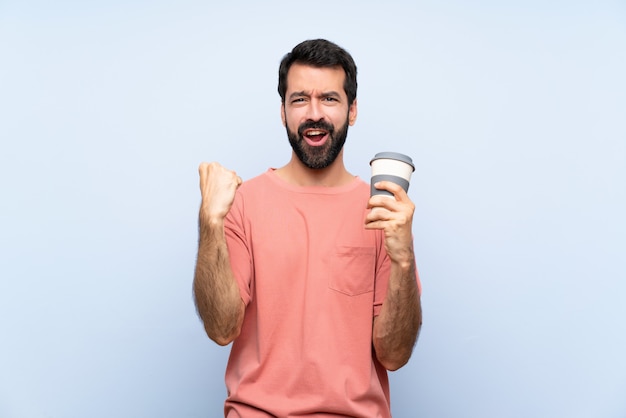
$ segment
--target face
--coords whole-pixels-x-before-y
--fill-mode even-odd
[[[305,166],[314,169],[326,168],[333,163],[343,148],[347,135],[348,127],[353,125],[356,119],[357,112],[356,99],[350,107],[343,86],[345,75],[344,71],[341,67],[333,68],[319,68],[293,63],[287,75],[287,90],[285,96],[285,102],[281,107],[282,121],[286,128],[288,137],[295,154]]]

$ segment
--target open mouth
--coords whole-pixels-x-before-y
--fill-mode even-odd
[[[315,147],[324,145],[331,136],[333,131],[333,126],[325,121],[308,121],[300,125],[298,132],[301,138],[303,138],[308,145]]]
[[[314,146],[320,146],[324,144],[329,136],[329,132],[325,130],[319,129],[308,129],[303,132],[303,137],[308,144]]]

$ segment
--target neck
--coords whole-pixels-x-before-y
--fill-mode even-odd
[[[292,184],[305,187],[310,186],[336,187],[347,184],[355,178],[346,169],[343,162],[343,149],[333,163],[327,167],[322,169],[312,169],[304,165],[292,151],[292,158],[286,165],[276,170],[276,174],[284,180]]]

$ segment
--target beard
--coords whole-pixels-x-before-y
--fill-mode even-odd
[[[336,131],[333,125],[324,121],[307,121],[300,125],[297,132],[292,132],[286,123],[287,135],[291,146],[296,155],[303,164],[311,169],[322,169],[327,167],[333,163],[341,151],[346,141],[349,125],[347,117],[345,124]],[[303,139],[303,132],[308,129],[322,129],[328,132],[329,137],[324,145],[318,146],[311,146]]]

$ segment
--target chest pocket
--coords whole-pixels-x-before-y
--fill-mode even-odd
[[[337,248],[335,253],[330,256],[330,269],[329,287],[334,290],[350,296],[354,296],[373,291],[375,279],[375,266],[376,252],[374,247],[354,247],[345,246]]]

